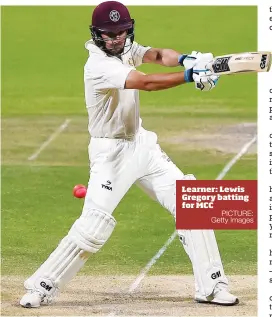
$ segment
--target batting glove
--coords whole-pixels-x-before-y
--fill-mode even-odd
[[[193,51],[192,52],[190,55],[184,54],[179,56],[178,61],[181,66],[185,67],[185,69],[189,69],[194,67],[196,63],[200,60],[203,54],[201,52]]]
[[[203,91],[209,91],[216,87],[217,82],[218,84],[219,76],[213,75],[212,74],[211,72],[207,67],[208,64],[213,61],[213,54],[211,53],[205,53],[207,54],[202,54],[202,55],[194,66],[193,69],[193,78],[195,83],[196,89]]]
[[[184,74],[184,78],[186,82],[190,82],[194,81],[196,89],[203,91],[209,91],[215,87],[218,81],[219,77],[220,76],[212,75],[211,71],[207,68],[207,64],[211,62],[213,59],[213,54],[209,53],[205,53],[198,56],[195,61],[194,64],[193,68],[192,68],[185,70]]]
[[[218,83],[219,77],[214,75],[210,76],[203,76],[195,75],[195,80],[194,78],[195,84],[196,89],[203,91],[209,91],[216,87],[217,83]]]

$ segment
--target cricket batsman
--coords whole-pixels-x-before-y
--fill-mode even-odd
[[[67,234],[48,258],[24,284],[26,293],[20,301],[20,305],[27,308],[35,308],[52,302],[56,296],[94,254],[100,250],[110,237],[116,225],[113,213],[119,203],[134,182],[172,214],[175,220],[176,210],[176,180],[191,180],[196,178],[191,174],[185,175],[169,158],[161,149],[157,141],[156,133],[143,129],[139,113],[139,90],[150,91],[162,90],[194,82],[196,90],[208,91],[216,87],[218,77],[211,74],[206,65],[214,58],[211,53],[203,54],[195,51],[190,55],[182,54],[170,49],[162,49],[143,46],[134,41],[134,22],[126,6],[116,1],[107,1],[100,4],[94,9],[90,29],[92,37],[85,45],[89,56],[84,68],[85,98],[89,121],[90,141],[89,145],[90,175],[87,192],[82,212]],[[214,232],[210,230],[180,230],[177,234],[191,261],[195,280],[195,300],[200,303],[206,303],[229,306],[238,304],[239,299],[228,291],[228,281],[224,271]],[[154,63],[169,67],[185,67],[184,71],[178,68],[176,72],[145,74],[135,69],[143,63]]]

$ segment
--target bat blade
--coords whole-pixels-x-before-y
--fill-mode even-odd
[[[261,52],[247,52],[241,53],[231,54],[220,56],[215,57],[212,63],[206,66],[211,70],[213,74],[218,75],[228,75],[240,73],[253,72],[269,72],[271,65],[271,52],[265,51]]]

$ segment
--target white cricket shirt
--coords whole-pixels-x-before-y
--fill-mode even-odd
[[[84,68],[85,100],[89,118],[89,124],[88,128],[92,137],[111,138],[133,139],[140,127],[139,108],[139,91],[135,89],[124,89],[126,78],[131,70],[135,70],[137,66],[141,65],[143,57],[146,52],[151,47],[144,47],[135,42],[132,45],[132,49],[122,56],[122,60],[116,57],[110,57],[104,52],[96,46],[92,40],[85,43],[86,48],[89,52],[89,57]]]

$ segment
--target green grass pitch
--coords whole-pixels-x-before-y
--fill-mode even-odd
[[[84,101],[83,78],[83,67],[88,54],[83,45],[90,37],[88,28],[92,11],[91,7],[2,7],[2,275],[29,275],[44,261],[81,212],[82,201],[72,197],[72,187],[78,183],[87,183],[89,170],[87,152],[88,139],[87,118]],[[224,129],[244,123],[255,123],[257,115],[257,77],[253,74],[242,75],[221,77],[217,88],[207,94],[196,91],[193,85],[186,85],[160,92],[141,92],[141,114],[145,128],[157,132],[163,148],[177,165],[186,173],[194,173],[198,179],[214,179],[235,153],[185,140],[180,135],[202,136],[211,135],[220,128]],[[131,13],[136,21],[136,41],[144,45],[172,48],[184,52],[199,51],[212,52],[216,55],[247,51],[257,51],[257,7],[222,6],[184,7],[136,7],[131,7]],[[113,214],[119,222],[110,240],[100,252],[87,263],[82,272],[90,274],[137,274],[165,242],[174,230],[173,219],[166,211],[137,188],[133,186]],[[227,274],[256,274],[256,231],[217,231],[216,234]],[[175,240],[151,270],[150,274],[191,274],[191,265],[179,242]],[[256,153],[248,153],[227,174],[226,179],[256,179]],[[67,118],[72,122],[36,159],[30,162],[28,158]],[[144,65],[139,69],[146,72],[177,71],[158,66]],[[232,134],[231,141],[232,145],[239,141],[237,134]]]

